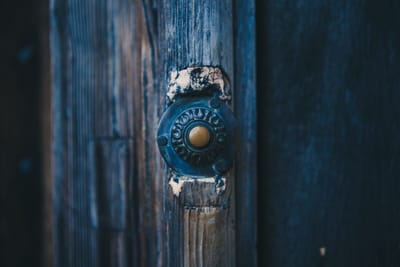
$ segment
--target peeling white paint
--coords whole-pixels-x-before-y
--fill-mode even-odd
[[[178,198],[182,190],[183,185],[188,182],[195,183],[193,182],[203,183],[207,183],[214,184],[215,186],[215,190],[217,194],[221,194],[225,192],[226,188],[226,178],[222,177],[217,180],[216,181],[216,177],[192,178],[194,177],[184,176],[180,176],[175,173],[172,173],[170,178],[169,181],[169,185],[170,185],[174,195]]]
[[[173,102],[175,97],[180,94],[184,94],[196,92],[200,92],[207,89],[212,88],[220,93],[219,98],[224,101],[228,101],[231,100],[231,96],[229,87],[229,83],[228,79],[220,68],[216,67],[190,67],[177,71],[172,71],[170,74],[170,78],[167,95],[170,102]]]
[[[196,181],[202,183],[215,183],[215,181],[214,177],[209,177],[205,178],[195,178],[197,179],[190,178],[190,181]]]
[[[171,186],[173,193],[176,197],[179,197],[179,195],[182,189],[183,184],[184,186],[185,181],[183,180],[178,179],[177,182],[173,179],[170,179],[169,184]]]

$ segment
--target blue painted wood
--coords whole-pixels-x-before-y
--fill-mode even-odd
[[[239,137],[236,148],[236,163],[235,167],[236,175],[236,182],[235,192],[237,201],[236,208],[236,251],[238,251],[236,258],[236,265],[250,267],[257,266],[257,174],[257,96],[256,73],[256,24],[255,17],[256,9],[254,0],[236,0],[234,4],[234,49],[235,53],[234,108],[235,113],[238,123],[238,132]]]
[[[161,217],[162,205],[161,159],[154,157],[156,150],[155,133],[164,97],[157,85],[154,33],[156,22],[151,1],[109,0],[89,1],[71,0],[66,1],[52,0],[50,4],[50,29],[52,88],[52,153],[51,157],[53,185],[53,217],[54,263],[50,266],[162,266],[160,247],[164,244],[161,239],[163,234]]]
[[[260,172],[259,183],[260,199],[260,266],[278,267],[293,266],[400,266],[400,105],[400,1],[307,1],[258,1],[258,43],[259,110]]]
[[[54,266],[186,266],[190,265],[209,266],[234,266],[236,259],[254,267],[256,259],[255,181],[256,177],[255,86],[254,2],[222,0],[183,1],[150,0],[142,1],[118,0],[76,1],[51,0],[50,5],[50,35],[52,82],[51,97],[52,107],[51,174],[53,185],[53,216]],[[175,197],[168,182],[167,170],[156,147],[156,134],[171,71],[193,66],[220,66],[231,81],[234,98],[234,108],[240,122],[242,142],[238,144],[237,173],[227,180],[225,192],[220,195],[212,182],[190,183]],[[238,186],[237,194],[242,199],[235,202],[234,185]],[[213,198],[215,194],[223,205],[214,205]],[[238,206],[238,226],[235,225],[235,210]]]
[[[164,266],[234,266],[236,256],[235,249],[235,215],[234,204],[235,198],[233,193],[236,176],[231,173],[227,175],[225,192],[221,194],[216,193],[216,186],[208,182],[188,183],[179,190],[179,197],[172,192],[171,187],[168,183],[168,175],[163,176],[165,189],[164,194],[164,210],[166,242],[163,248],[166,258]],[[159,34],[158,39],[160,78],[160,89],[167,90],[171,71],[179,70],[192,66],[218,66],[224,71],[230,81],[234,81],[234,55],[233,2],[229,0],[214,1],[210,0],[194,1],[179,0],[175,1],[161,0],[158,7]],[[237,88],[231,87],[234,96]],[[184,203],[189,200],[190,206]]]

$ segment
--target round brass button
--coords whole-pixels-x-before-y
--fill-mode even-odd
[[[202,126],[197,126],[193,128],[192,128],[189,133],[189,141],[191,145],[198,148],[202,148],[208,145],[210,140],[210,133],[208,129],[206,127]]]

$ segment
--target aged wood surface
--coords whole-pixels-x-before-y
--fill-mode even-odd
[[[259,1],[258,9],[259,49],[259,69],[260,137],[260,216],[260,266],[280,267],[303,266],[379,266],[383,267],[400,266],[400,204],[399,200],[400,186],[400,106],[400,75],[400,1],[313,1]]]
[[[156,48],[154,36],[156,26],[153,16],[153,6],[147,1],[84,1],[72,0],[68,1],[52,0],[51,5],[51,54],[52,62],[53,160],[52,165],[54,180],[54,220],[55,266],[161,266],[161,221],[162,173],[159,158],[155,156],[154,134],[164,98],[158,92],[156,74]]]
[[[52,166],[54,181],[54,224],[55,266],[235,266],[236,261],[251,266],[256,266],[255,187],[256,168],[255,149],[255,85],[254,2],[245,7],[244,1],[215,1],[208,0],[196,1],[154,1],[102,0],[98,1],[52,0],[51,7],[52,104],[53,155]],[[241,144],[235,144],[239,150],[237,172],[241,177],[237,184],[244,191],[235,191],[235,171],[231,171],[227,176],[223,194],[217,189],[213,179],[193,180],[172,179],[156,148],[155,135],[161,113],[166,107],[166,96],[170,73],[190,66],[219,66],[229,78],[234,99],[232,107],[237,114],[240,126],[251,128],[240,132]],[[237,218],[235,214],[235,192],[242,198]],[[236,236],[240,243],[241,254],[236,254]],[[247,54],[234,46],[245,46]],[[244,17],[234,21],[233,14]],[[239,229],[235,225],[235,219],[240,220]],[[234,23],[241,26],[234,31]],[[243,87],[236,90],[235,83]],[[236,59],[240,66],[235,68]],[[247,56],[254,58],[248,62]]]
[[[257,96],[256,73],[256,44],[255,1],[251,0],[246,0],[242,1],[235,1],[234,11],[235,23],[234,22],[235,68],[234,99],[234,110],[238,123],[239,137],[237,145],[236,160],[236,200],[238,204],[236,206],[236,240],[237,248],[236,265],[250,267],[257,266],[257,196],[258,192],[257,151]]]
[[[186,181],[179,177],[173,177],[170,183],[164,183],[168,190],[164,191],[165,204],[166,234],[167,245],[166,266],[234,266],[236,261],[235,252],[235,206],[234,189],[235,177],[233,171],[227,175],[226,184],[226,191],[222,194],[218,194],[214,181],[198,181],[194,180]],[[229,78],[234,89],[233,10],[232,1],[227,0],[217,1],[206,0],[202,1],[170,1],[162,0],[159,9],[159,35],[161,75],[160,87],[167,89],[170,72],[193,66],[218,66],[223,69]],[[182,184],[178,194],[173,192],[173,183]]]

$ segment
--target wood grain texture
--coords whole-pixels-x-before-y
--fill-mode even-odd
[[[131,252],[132,244],[131,240],[137,240],[137,231],[127,231],[128,225],[135,221],[135,216],[128,211],[129,205],[129,200],[134,200],[135,196],[132,189],[133,182],[129,179],[133,176],[131,172],[134,161],[133,154],[134,149],[132,140],[126,139],[113,140],[102,139],[89,144],[89,166],[92,167],[88,178],[90,185],[94,190],[89,191],[89,197],[92,204],[92,209],[90,213],[92,226],[99,229],[96,242],[91,246],[98,251],[97,259],[100,266],[128,266],[131,256],[138,256]],[[133,246],[134,252],[139,248]]]
[[[51,5],[52,108],[53,114],[52,126],[54,139],[53,146],[54,210],[55,266],[161,266],[161,199],[161,172],[160,161],[155,155],[154,133],[163,100],[158,92],[156,74],[156,49],[153,38],[155,29],[152,4],[147,1],[66,1],[52,0]]]
[[[202,181],[194,182],[188,182],[175,177],[177,183],[184,183],[178,197],[175,195],[169,184],[165,184],[167,189],[164,194],[165,201],[166,237],[168,243],[166,247],[166,266],[235,266],[235,238],[234,223],[235,217],[234,174],[230,173],[227,178],[227,191],[221,195],[216,193],[215,184]],[[206,0],[202,1],[170,1],[162,0],[159,7],[159,36],[161,76],[160,87],[167,89],[170,71],[177,71],[192,66],[218,66],[223,69],[229,78],[233,87],[234,77],[233,23],[233,8],[232,1],[223,0],[219,1]]]
[[[255,127],[254,59],[249,68],[245,67],[245,55],[233,47],[244,44],[241,38],[248,38],[248,53],[254,55],[254,5],[241,10],[238,4],[237,14],[249,11],[250,15],[236,22],[240,24],[250,22],[249,26],[234,31],[233,2],[228,0],[218,1],[205,0],[199,1],[152,1],[102,0],[98,1],[52,0],[51,6],[52,84],[52,126],[54,139],[52,167],[54,178],[54,233],[56,266],[235,266],[236,259],[235,226],[235,171],[230,172],[226,180],[226,191],[221,195],[213,182],[185,181],[178,198],[169,184],[169,173],[155,145],[155,135],[161,112],[164,110],[170,72],[190,66],[220,66],[229,78],[234,98],[236,80],[242,87],[251,87],[248,92],[238,91],[239,100],[234,102],[236,112],[244,112],[238,118],[244,127]],[[239,240],[246,241],[241,246],[243,254],[241,262],[249,261],[250,267],[255,265],[255,256],[255,193],[242,202],[251,209],[241,207],[240,216],[243,230],[238,231]],[[243,177],[241,197],[254,190],[255,168],[254,152],[255,132],[242,131],[245,144],[238,146],[243,158],[248,156],[250,161],[243,161],[238,166]],[[242,66],[235,69],[235,55]],[[235,79],[235,73],[245,73],[240,79]]]
[[[399,79],[400,59],[400,16],[400,5],[398,1],[258,1],[258,12],[263,15],[258,17],[259,86],[260,164],[260,262],[261,266],[376,266],[387,267],[400,265],[400,215],[399,193],[400,189],[400,135]]]
[[[238,124],[239,136],[237,144],[236,157],[236,199],[238,204],[236,206],[236,241],[237,247],[236,266],[257,266],[257,192],[258,174],[257,167],[257,95],[256,72],[256,32],[255,11],[256,13],[255,1],[251,0],[236,0],[234,8],[234,19],[235,73],[234,109]]]

